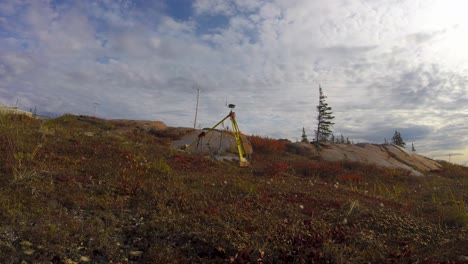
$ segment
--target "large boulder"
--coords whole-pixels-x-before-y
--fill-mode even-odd
[[[188,152],[200,155],[205,155],[214,157],[218,159],[238,160],[238,151],[236,142],[232,131],[203,129],[204,130],[195,130],[185,135],[179,140],[173,141],[172,147],[179,149],[184,149]],[[251,144],[245,136],[241,136],[245,150],[249,156],[254,152],[253,151]]]

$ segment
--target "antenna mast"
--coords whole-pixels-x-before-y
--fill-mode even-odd
[[[93,103],[94,107],[94,117],[97,117],[97,106],[101,104],[97,103],[99,102],[95,102]]]
[[[197,94],[196,109],[195,114],[194,125],[194,129],[196,129],[197,118],[198,112],[199,101],[200,89],[196,84],[194,88],[197,90]]]

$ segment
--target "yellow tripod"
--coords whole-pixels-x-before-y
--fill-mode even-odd
[[[185,145],[184,150],[187,150],[196,143],[198,144],[202,138],[211,132],[218,126],[223,123],[226,119],[230,118],[232,125],[233,132],[235,139],[238,151],[240,164],[240,167],[248,167],[250,164],[248,160],[247,159],[247,153],[245,149],[240,130],[239,129],[235,118],[235,114],[236,113],[231,110],[236,106],[232,104],[229,104],[229,108],[231,108],[231,109],[230,113],[215,125],[207,131],[206,132],[204,131],[199,134],[197,139],[190,144],[189,145]]]

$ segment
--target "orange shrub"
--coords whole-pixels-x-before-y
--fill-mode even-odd
[[[248,139],[252,145],[254,152],[258,153],[271,154],[278,154],[285,153],[286,149],[287,142],[279,140],[252,135],[248,137]]]
[[[283,173],[287,171],[289,167],[288,164],[281,162],[277,162],[279,163],[272,163],[268,166],[267,170],[269,174],[273,175],[277,175]]]

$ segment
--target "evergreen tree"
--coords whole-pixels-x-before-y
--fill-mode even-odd
[[[321,141],[328,140],[333,131],[331,129],[334,123],[330,121],[335,118],[332,114],[332,109],[325,100],[327,97],[323,93],[321,86],[319,84],[319,104],[317,107],[318,114],[317,119],[318,123],[317,124],[317,129],[315,132],[315,140],[317,144]]]
[[[412,144],[412,151],[415,152],[416,152],[416,150],[413,143]]]
[[[301,139],[302,137],[301,142],[309,143],[307,136],[305,132],[305,128],[303,126],[302,134]]]
[[[392,139],[391,143],[393,144],[401,147],[405,147],[406,143],[403,140],[400,133],[399,132],[395,130],[395,132],[392,138]]]
[[[335,138],[333,132],[331,135],[331,142],[335,143],[333,142],[335,142]]]
[[[342,134],[341,133],[341,138],[340,143],[345,143],[345,140]]]

